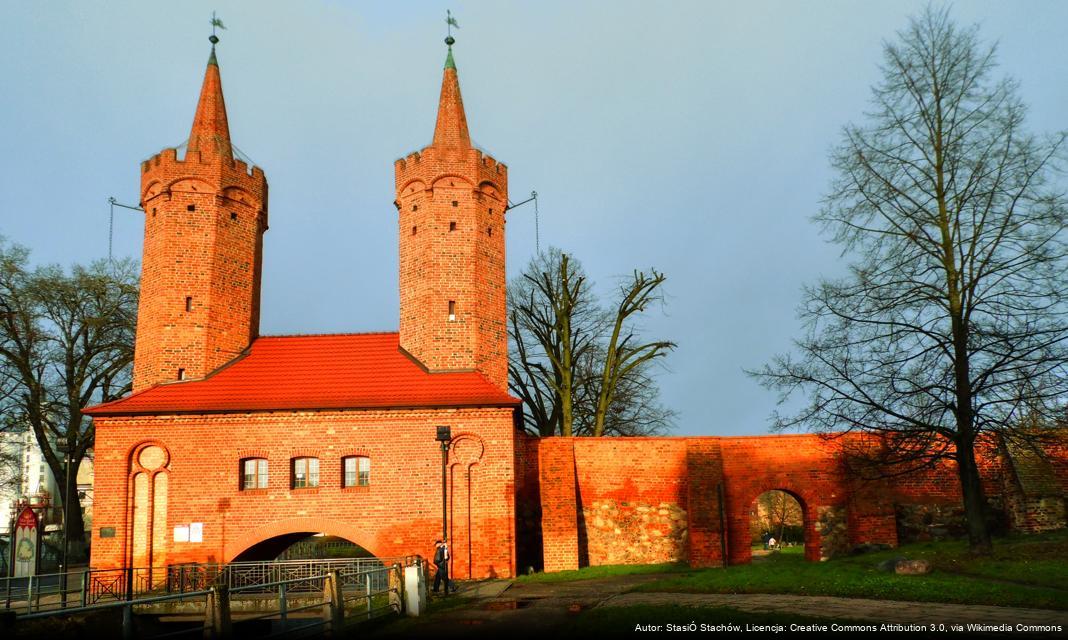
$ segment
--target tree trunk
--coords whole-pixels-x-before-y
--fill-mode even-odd
[[[560,386],[561,414],[561,436],[568,437],[573,436],[573,399],[574,385],[572,329],[571,323],[574,306],[568,269],[568,254],[562,254],[560,268],[561,298],[557,320],[558,324],[558,332],[561,342],[561,359],[560,368],[561,382]]]
[[[70,496],[67,495],[67,482],[65,465],[60,465],[61,473],[57,474],[53,472],[56,479],[57,490],[59,494],[64,527],[64,534],[68,545],[68,564],[78,564],[87,561],[84,531],[84,520],[78,495],[77,480],[77,474],[84,457],[72,461],[71,467]]]
[[[73,565],[87,563],[88,559],[84,533],[85,525],[77,490],[75,486],[73,496],[73,501],[70,505],[69,518],[69,525],[66,533],[68,542],[68,564]]]
[[[988,555],[992,553],[992,540],[986,522],[986,503],[979,473],[975,458],[973,441],[962,439],[958,439],[956,453],[969,541],[970,552],[977,555]]]

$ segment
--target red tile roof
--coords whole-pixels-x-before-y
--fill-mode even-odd
[[[84,413],[92,416],[311,409],[451,407],[460,406],[516,406],[521,402],[499,389],[478,371],[429,373],[401,350],[397,333],[354,334],[260,337],[254,341],[248,352],[202,379],[162,384],[143,390],[121,399],[87,408]]]

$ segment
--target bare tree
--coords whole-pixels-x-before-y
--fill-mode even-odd
[[[669,342],[641,343],[632,321],[651,302],[661,300],[658,288],[664,279],[663,274],[635,272],[633,281],[622,286],[614,314],[606,311],[600,305],[578,261],[554,248],[538,256],[509,287],[510,326],[510,389],[524,401],[526,426],[540,435],[637,435],[659,433],[669,428],[675,414],[659,402],[659,391],[650,367],[675,346]]]
[[[883,78],[873,90],[873,107],[864,126],[848,125],[831,161],[838,175],[816,220],[852,260],[848,276],[806,288],[800,310],[807,334],[795,344],[800,357],[780,356],[754,375],[785,398],[798,391],[809,403],[795,415],[774,415],[778,428],[800,426],[820,430],[856,430],[879,435],[885,456],[898,472],[948,459],[956,462],[973,553],[989,553],[992,544],[985,522],[985,503],[975,456],[976,441],[986,435],[1022,438],[1021,421],[1030,414],[1053,418],[1063,404],[1068,385],[1065,227],[1068,204],[1056,181],[1065,133],[1039,138],[1024,130],[1025,109],[1013,80],[993,78],[996,48],[979,42],[977,27],[959,28],[945,11],[930,7],[884,48]]]
[[[756,504],[757,517],[753,521],[762,531],[770,533],[779,543],[783,543],[787,527],[803,527],[803,515],[799,502],[787,492],[779,490],[769,490],[758,496]]]
[[[632,280],[621,286],[620,297],[611,325],[611,332],[606,345],[594,416],[593,436],[605,435],[606,422],[613,403],[628,391],[632,394],[648,380],[648,376],[639,375],[649,363],[665,356],[677,346],[673,342],[661,341],[642,343],[633,326],[628,324],[634,315],[643,312],[651,302],[662,301],[659,288],[665,280],[665,275],[652,268],[650,274],[635,270]]]
[[[536,256],[521,275],[509,288],[510,334],[513,344],[510,361],[510,387],[527,405],[530,412],[529,421],[540,435],[573,435],[575,398],[580,386],[576,376],[577,364],[583,360],[595,343],[602,320],[586,276],[579,263],[557,249],[551,249],[548,253]]]
[[[132,262],[98,262],[88,267],[74,266],[69,275],[55,265],[30,270],[27,250],[0,242],[0,375],[10,391],[0,407],[13,423],[31,429],[55,478],[66,478],[65,459],[60,442],[70,451],[70,472],[74,478],[88,449],[94,444],[93,423],[82,416],[82,409],[93,403],[116,398],[129,390],[138,292],[136,271]],[[83,525],[81,510],[72,506],[66,533],[75,557],[81,552]],[[77,505],[78,495],[67,496],[65,482],[58,482],[62,503]]]

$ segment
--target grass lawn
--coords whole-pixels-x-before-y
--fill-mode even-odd
[[[811,624],[851,623],[847,620],[815,618],[779,613],[757,613],[722,607],[702,607],[637,605],[622,607],[601,607],[585,611],[576,616],[567,630],[568,635],[578,636],[588,633],[592,637],[635,632],[637,625],[659,625],[661,632],[670,631],[668,624],[684,627],[695,622],[698,632],[702,631],[701,625],[731,625],[743,627],[747,624],[772,625]]]
[[[964,542],[924,543],[887,551],[812,563],[795,554],[773,554],[762,562],[719,569],[691,571],[640,586],[638,591],[716,593],[782,593],[915,601],[962,603],[1068,610],[1068,532],[1056,532],[1039,536],[1022,536],[995,540],[995,554],[988,558],[970,558]],[[925,576],[900,576],[878,570],[879,562],[899,556],[930,561],[935,571]]]
[[[771,551],[774,553],[789,555],[804,555],[804,544],[797,544],[792,546],[784,546],[779,549]],[[763,545],[757,544],[752,546],[752,551],[754,552],[754,556],[764,553]]]
[[[548,573],[538,573],[518,577],[516,582],[525,583],[544,583],[563,582],[628,575],[684,572],[690,570],[688,565],[679,563],[666,563],[664,564],[642,565],[607,565],[588,567],[577,570]]]

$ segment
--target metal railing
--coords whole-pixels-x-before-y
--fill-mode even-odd
[[[231,589],[260,586],[281,581],[287,581],[313,577],[335,570],[341,575],[343,584],[348,587],[350,577],[375,569],[380,569],[396,564],[408,565],[410,558],[363,558],[319,560],[249,562],[235,562],[227,564],[207,564],[203,563],[168,566],[167,584],[170,591],[202,588],[207,585],[225,586]],[[302,587],[298,581],[291,590],[307,589],[314,590],[314,586],[310,583]]]
[[[242,588],[242,593],[252,593],[258,588],[262,594],[271,590],[266,585],[284,581],[294,581],[290,591],[314,591],[318,588],[311,579],[336,570],[340,576],[343,590],[363,588],[360,576],[369,571],[394,565],[409,566],[418,556],[409,556],[398,558],[365,558],[271,562],[196,563],[151,567],[108,569],[89,569],[75,572],[46,574],[16,578],[0,577],[0,592],[4,610],[13,610],[19,615],[30,613],[77,608],[109,601],[141,600],[163,595],[196,592],[214,587]],[[376,591],[384,588],[379,575],[372,586]],[[302,587],[299,579],[308,581]]]
[[[155,606],[176,601],[188,602],[203,599],[204,613],[203,624],[156,635],[160,638],[194,634],[215,638],[232,637],[235,626],[261,621],[272,621],[277,630],[265,637],[288,635],[319,629],[338,630],[348,625],[403,611],[405,602],[403,572],[404,566],[418,566],[426,578],[426,561],[418,556],[411,556],[402,563],[365,569],[342,576],[340,569],[335,568],[322,573],[234,587],[219,584],[203,589],[85,605],[64,609],[46,609],[27,612],[17,617],[17,621],[30,620],[65,615],[121,609],[123,638],[145,637],[138,633],[134,615],[137,611],[148,612]],[[277,605],[272,610],[251,614],[232,611],[232,603],[245,595],[253,596],[261,607],[268,592]]]
[[[155,568],[95,569],[37,575],[26,577],[0,577],[0,595],[3,599],[3,609],[24,613],[85,606],[103,601],[135,599],[146,595],[169,593],[166,582],[168,567]]]

